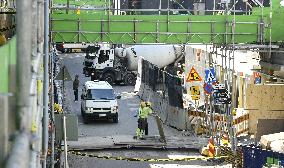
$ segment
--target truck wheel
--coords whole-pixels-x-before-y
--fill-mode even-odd
[[[118,115],[117,113],[113,119],[113,122],[116,123],[118,123]]]
[[[136,81],[136,79],[135,75],[130,73],[131,74],[126,74],[125,78],[124,76],[124,81],[125,85],[131,85],[131,86],[135,85]]]
[[[106,74],[105,72],[103,79],[109,83],[111,86],[114,82],[114,75],[112,73],[108,72]]]

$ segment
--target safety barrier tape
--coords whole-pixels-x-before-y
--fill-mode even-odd
[[[249,119],[249,114],[245,114],[245,115],[239,117],[233,120],[233,124],[236,125],[240,123]],[[203,117],[203,118],[207,115],[203,112],[189,111],[189,115],[197,117]],[[218,115],[215,115],[215,116],[214,120],[217,121],[226,121],[227,119],[222,116]]]
[[[250,128],[246,128],[236,133],[237,136],[250,130],[248,129]]]
[[[193,157],[177,158],[173,159],[169,158],[164,159],[160,159],[142,158],[135,158],[121,157],[105,156],[101,156],[93,154],[86,153],[78,151],[70,150],[72,151],[68,151],[69,154],[73,154],[78,156],[91,157],[101,159],[114,160],[118,160],[135,161],[152,162],[161,162],[184,161],[202,160],[206,161],[211,160],[216,160],[224,158],[227,158],[228,156],[210,157]]]
[[[224,117],[219,115],[215,115],[214,121],[216,122],[216,127],[213,131],[215,132],[216,131],[215,129],[217,128],[218,130],[222,129],[220,128],[224,123],[225,127],[226,127],[227,121],[228,120]],[[246,114],[234,119],[233,121],[233,125],[237,126],[237,125],[249,120],[249,114]],[[203,117],[203,118],[207,115],[203,112],[189,111],[188,114],[195,117]],[[246,127],[239,129],[237,129],[236,135],[238,136],[244,133],[249,131],[249,129],[246,125]],[[207,126],[201,125],[201,128],[209,130],[209,127]],[[223,131],[227,132],[227,130],[226,129]]]
[[[245,115],[239,117],[235,119],[234,118],[234,123],[232,124],[236,125],[244,121],[249,119],[249,114],[245,114]]]

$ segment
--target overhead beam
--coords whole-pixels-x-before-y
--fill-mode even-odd
[[[119,44],[147,44],[151,43],[170,44],[190,44],[194,43],[205,44],[226,44],[226,38],[227,40],[227,44],[233,44],[232,32],[233,16],[228,16],[228,22],[226,25],[226,16],[222,15],[205,15],[203,16],[191,15],[122,15],[118,16],[112,15],[108,17],[107,15],[85,14],[78,15],[74,14],[53,14],[51,18],[51,33],[53,42],[77,43],[84,42],[93,42],[91,43],[107,42]],[[269,42],[269,30],[266,26],[270,23],[269,18],[265,17],[262,23],[261,16],[256,15],[237,15],[235,22],[234,43],[264,43]],[[283,13],[278,13],[273,15],[272,30],[272,42],[284,41],[284,32],[280,30],[284,30],[284,24],[280,22],[284,15]]]

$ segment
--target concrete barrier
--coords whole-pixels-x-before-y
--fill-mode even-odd
[[[168,97],[164,97],[162,93],[158,91],[159,92],[154,91],[145,84],[141,82],[140,88],[138,94],[140,98],[146,101],[151,101],[153,110],[158,114],[164,123],[168,125],[176,128],[180,130],[187,130],[191,129],[187,112],[187,109],[184,109],[170,106],[169,103]]]

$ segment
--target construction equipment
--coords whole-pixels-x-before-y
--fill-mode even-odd
[[[127,85],[134,85],[136,81],[136,77],[138,65],[138,57],[142,57],[147,60],[155,64],[160,68],[176,62],[182,57],[182,46],[176,45],[137,45],[132,47],[126,48],[114,48],[108,44],[100,44],[102,45],[90,46],[87,49],[83,71],[86,77],[91,76],[91,80],[103,80],[107,81],[111,84],[116,83],[120,83],[122,82]],[[160,55],[163,55],[163,59],[161,59]]]

